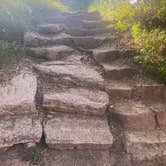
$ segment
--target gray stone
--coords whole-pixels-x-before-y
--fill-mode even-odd
[[[113,142],[113,138],[111,133],[110,133],[108,124],[106,118],[103,117],[87,116],[73,114],[63,114],[57,113],[57,115],[53,117],[55,118],[50,119],[49,118],[44,126],[44,130],[46,138],[46,142],[50,148],[63,149],[72,149],[76,147],[76,148],[81,149],[108,149],[112,146]]]
[[[48,60],[61,60],[69,56],[73,53],[74,53],[74,50],[71,48],[67,46],[61,45],[63,46],[59,46],[45,47],[29,48],[27,48],[27,52],[26,50],[27,55],[38,58],[42,58]]]
[[[69,89],[59,92],[55,92],[57,91],[52,90],[48,93],[44,94],[43,101],[43,108],[47,110],[47,114],[49,113],[62,112],[66,112],[73,113],[73,112],[81,114],[90,114],[103,115],[105,112],[109,104],[109,98],[107,94],[105,92],[97,90],[77,89]]]
[[[30,116],[26,115],[25,116],[9,117],[3,117],[3,119],[0,119],[0,148],[12,146],[16,144],[32,142],[36,142],[36,143],[40,141],[42,134],[42,128],[41,123],[38,117],[33,115],[34,116]]]
[[[46,85],[53,84],[58,85],[56,84],[63,85],[70,87],[90,87],[94,89],[100,88],[98,89],[104,89],[104,81],[102,77],[99,72],[98,72],[92,68],[85,65],[70,63],[71,62],[56,61],[54,62],[50,62],[50,64],[44,64],[36,65],[35,68],[38,73],[43,84],[46,83]]]

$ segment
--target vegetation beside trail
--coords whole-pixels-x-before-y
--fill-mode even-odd
[[[23,35],[26,30],[41,22],[44,17],[51,11],[56,12],[57,8],[59,10],[66,10],[67,8],[66,6],[62,4],[59,0],[4,0],[0,5],[0,65],[1,69],[3,65],[10,65],[13,63],[17,62],[20,57],[21,54],[20,49],[21,51],[20,46],[22,45],[23,39]]]
[[[157,76],[161,81],[166,82],[166,0],[139,0],[135,3],[131,3],[131,1],[127,0],[94,0],[94,2],[89,8],[90,11],[99,11],[104,20],[108,20],[111,21],[110,27],[124,34],[129,34],[132,38],[134,43],[133,47],[136,49],[137,53],[135,56],[135,60],[143,67],[145,71]]]

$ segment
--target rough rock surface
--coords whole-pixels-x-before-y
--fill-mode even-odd
[[[35,99],[35,97],[37,89],[37,80],[36,76],[31,73],[21,73],[13,78],[9,83],[5,83],[0,86],[0,118],[1,116],[10,115],[19,115],[24,114],[22,115],[28,114],[32,114],[37,113]]]
[[[44,124],[44,129],[46,140],[46,142],[50,148],[67,149],[72,149],[76,147],[78,149],[108,149],[112,146],[113,142],[113,138],[109,130],[109,129],[106,118],[103,117],[87,116],[73,114],[58,114],[52,118],[47,120],[45,126]]]
[[[38,116],[28,116],[24,115],[24,116],[13,117],[9,117],[1,119],[0,122],[0,148],[8,147],[12,146],[16,144],[32,142],[34,142],[36,143],[40,141],[42,133],[42,129],[41,122]]]
[[[61,92],[51,90],[49,93],[44,94],[43,99],[43,108],[47,110],[47,113],[61,112],[68,112],[72,113],[72,112],[84,114],[91,114],[104,115],[105,112],[109,104],[109,97],[105,92],[97,90],[77,89],[70,89],[66,90],[66,89],[62,91],[59,91]]]
[[[27,48],[26,53],[27,51],[27,55],[38,58],[41,58],[42,60],[42,58],[46,60],[61,60],[69,56],[73,53],[74,53],[74,50],[71,48],[70,47],[61,45],[61,46],[44,47],[31,48]]]
[[[84,87],[90,87],[94,89],[98,88],[103,89],[104,89],[104,81],[102,77],[99,72],[98,72],[92,68],[85,65],[75,64],[68,62],[62,62],[58,61],[60,62],[55,62],[50,65],[47,63],[48,64],[44,64],[36,65],[35,68],[40,75],[42,81],[47,82],[49,82],[55,84],[65,85],[69,87],[75,87],[79,86]]]

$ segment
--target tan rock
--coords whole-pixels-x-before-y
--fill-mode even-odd
[[[50,86],[48,85],[51,84],[55,86],[60,85],[64,85],[70,87],[90,87],[94,89],[104,89],[104,81],[102,77],[99,72],[98,72],[92,68],[85,65],[78,64],[74,64],[69,62],[57,61],[59,62],[51,62],[46,64],[36,65],[35,68],[38,73],[43,84],[46,83],[45,87],[46,86]]]
[[[46,124],[44,125],[44,129],[46,138],[46,142],[50,148],[63,149],[72,149],[75,147],[79,149],[108,149],[112,146],[113,142],[113,138],[111,133],[110,133],[108,124],[106,118],[103,117],[87,116],[73,114],[63,114],[57,113],[57,115],[52,119],[47,120]]]
[[[64,112],[86,114],[92,114],[101,115],[105,114],[105,112],[109,104],[109,98],[107,94],[105,92],[97,90],[77,89],[69,89],[59,92],[53,91],[53,90],[48,93],[44,94],[43,101],[43,108],[47,110],[47,114],[50,113],[60,112]]]

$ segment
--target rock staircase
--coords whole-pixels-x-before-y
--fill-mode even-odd
[[[0,148],[9,147],[13,145],[23,143],[29,145],[34,145],[34,143],[38,143],[43,135],[46,143],[50,149],[59,149],[63,154],[59,157],[51,160],[47,155],[50,161],[50,166],[55,165],[59,166],[68,165],[115,166],[158,166],[166,164],[166,133],[165,129],[166,123],[166,95],[165,86],[146,76],[133,61],[133,51],[125,46],[120,40],[119,35],[110,31],[107,27],[109,22],[101,20],[100,16],[96,13],[79,12],[77,13],[61,13],[55,16],[51,16],[46,19],[42,25],[38,25],[33,31],[26,32],[24,38],[26,49],[26,55],[32,62],[30,67],[23,67],[23,70],[6,85],[0,86]],[[82,153],[85,158],[80,160],[75,156]],[[86,153],[91,154],[91,158],[85,157]]]

